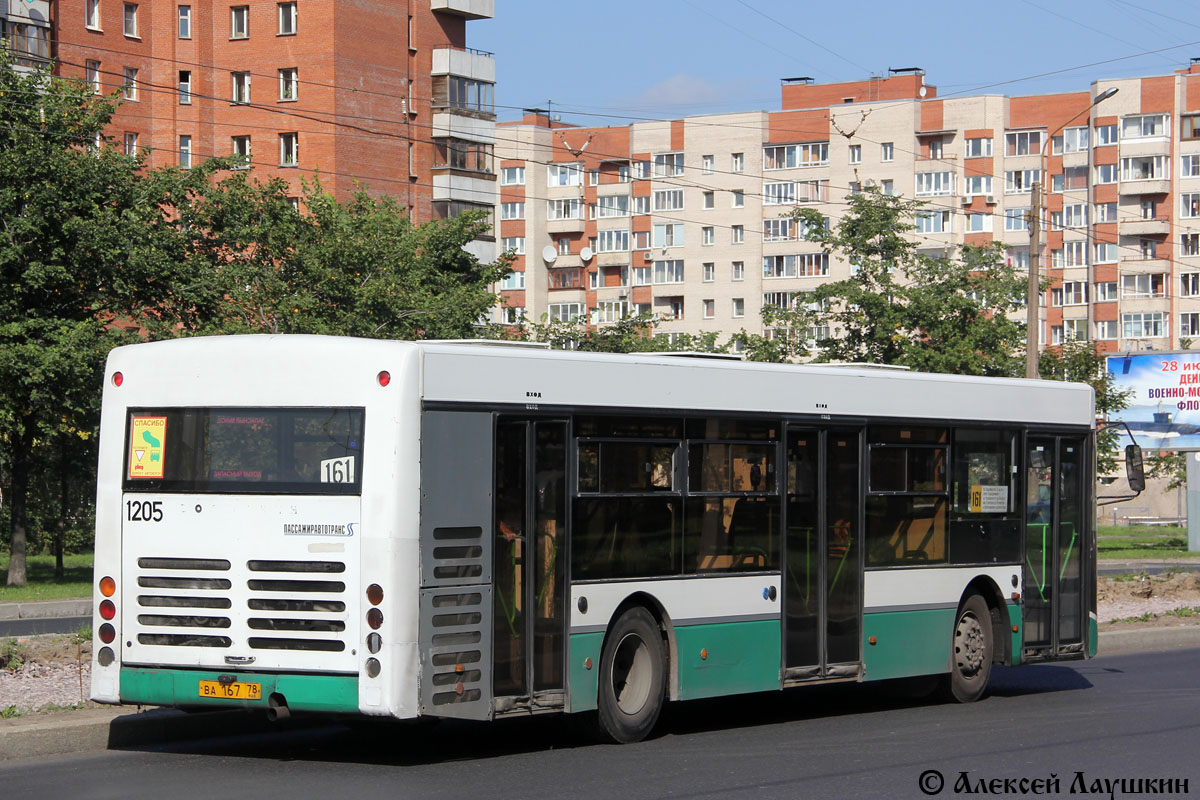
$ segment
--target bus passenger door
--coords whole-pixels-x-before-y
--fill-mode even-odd
[[[493,629],[494,655],[493,689],[497,712],[562,707],[564,700],[565,614],[566,422],[555,420],[524,420],[500,417],[496,427],[495,476]]]
[[[786,525],[784,591],[784,682],[858,675],[861,659],[862,602],[860,448],[860,429],[822,430],[791,428],[787,436]]]
[[[1085,566],[1090,556],[1089,547],[1091,524],[1086,518],[1086,439],[1075,436],[1029,436],[1026,449],[1026,510],[1024,572],[1024,647],[1027,658],[1082,652],[1084,648],[1085,598],[1090,585]]]

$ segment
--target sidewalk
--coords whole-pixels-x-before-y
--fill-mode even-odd
[[[17,620],[92,616],[92,600],[89,598],[19,603],[6,603],[0,604],[0,620]]]

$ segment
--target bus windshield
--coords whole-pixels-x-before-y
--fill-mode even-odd
[[[159,408],[130,410],[126,430],[124,485],[126,491],[205,493],[312,494],[361,494],[364,411],[360,408]]]

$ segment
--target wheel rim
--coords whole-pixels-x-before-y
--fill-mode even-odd
[[[957,667],[960,674],[967,678],[977,677],[984,666],[986,653],[986,641],[984,631],[978,619],[971,613],[964,613],[960,619],[956,628],[955,637],[955,655]]]
[[[618,708],[625,714],[635,714],[643,708],[649,698],[653,681],[651,658],[648,646],[638,634],[629,633],[624,636],[615,649],[611,673],[612,689]]]

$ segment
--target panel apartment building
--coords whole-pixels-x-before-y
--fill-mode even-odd
[[[1042,264],[1053,284],[1041,302],[1040,343],[1052,345],[1072,338],[1096,341],[1105,352],[1174,348],[1200,337],[1200,65],[1194,64],[1169,76],[1094,81],[1089,91],[1022,97],[992,95],[940,98],[918,70],[858,82],[820,85],[804,79],[783,82],[781,111],[735,113],[599,128],[567,126],[536,110],[496,130],[501,195],[497,213],[501,248],[517,252],[515,273],[496,289],[503,296],[498,322],[586,315],[599,326],[644,310],[666,317],[659,332],[763,332],[762,308],[792,303],[795,293],[849,275],[850,265],[826,254],[785,217],[797,205],[811,205],[835,223],[846,210],[845,196],[866,184],[927,202],[915,235],[920,248],[939,254],[964,243],[1004,242],[1012,264],[1028,268],[1032,185],[1046,186]],[[1094,98],[1112,87],[1118,92],[1089,110]]]
[[[261,178],[281,176],[298,196],[301,179],[319,175],[325,187],[344,198],[362,183],[373,193],[392,195],[411,210],[418,223],[476,207],[490,211],[495,200],[495,177],[491,162],[494,134],[494,57],[466,46],[466,22],[494,17],[494,0],[359,0],[349,3],[314,0],[193,0],[189,3],[109,0],[57,0],[53,24],[59,73],[88,80],[100,94],[121,91],[125,100],[108,132],[130,152],[153,147],[150,164],[189,166],[213,155],[239,154],[248,157]]]

